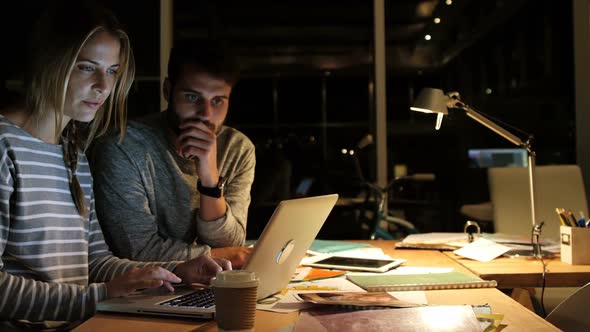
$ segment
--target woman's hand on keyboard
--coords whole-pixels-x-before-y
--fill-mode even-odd
[[[175,291],[171,284],[181,282],[181,279],[173,273],[161,267],[146,267],[144,268],[133,268],[120,276],[113,279],[106,283],[107,289],[107,295],[109,298],[116,297],[125,296],[139,289],[154,288],[164,286],[171,291]]]

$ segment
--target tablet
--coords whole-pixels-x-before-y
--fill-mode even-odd
[[[384,272],[389,270],[402,264],[406,260],[400,259],[377,259],[359,258],[336,256],[318,256],[316,261],[313,259],[302,265],[324,268],[354,271]]]

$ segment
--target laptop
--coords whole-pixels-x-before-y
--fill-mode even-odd
[[[535,179],[536,223],[544,222],[541,238],[558,240],[560,232],[559,228],[561,224],[555,209],[560,208],[570,210],[579,218],[581,210],[588,218],[588,209],[584,184],[580,167],[576,165],[556,165],[552,166],[535,166]],[[530,238],[532,225],[530,206],[530,200],[528,174],[528,168],[506,167],[488,169],[488,176],[490,195],[493,207],[493,219],[496,232],[501,233],[519,235]]]
[[[279,203],[245,263],[242,269],[255,272],[259,280],[257,299],[262,299],[279,292],[286,287],[309,247],[333,208],[338,198],[337,194],[286,200]],[[97,304],[97,311],[133,313],[166,316],[201,318],[212,319],[215,313],[214,300],[211,289],[196,285],[180,285],[175,287],[175,292],[171,293],[162,287],[136,292],[126,297],[115,298],[102,301]]]

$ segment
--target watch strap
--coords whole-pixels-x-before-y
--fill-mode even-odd
[[[197,190],[202,194],[210,197],[219,198],[223,196],[223,191],[225,183],[225,179],[224,178],[220,176],[217,185],[213,187],[207,187],[203,186],[200,180],[200,178],[197,182]]]

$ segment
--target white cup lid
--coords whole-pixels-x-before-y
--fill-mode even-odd
[[[211,282],[211,286],[216,287],[246,288],[251,287],[257,286],[259,281],[254,272],[242,270],[226,270],[218,273],[215,278],[213,278]]]

